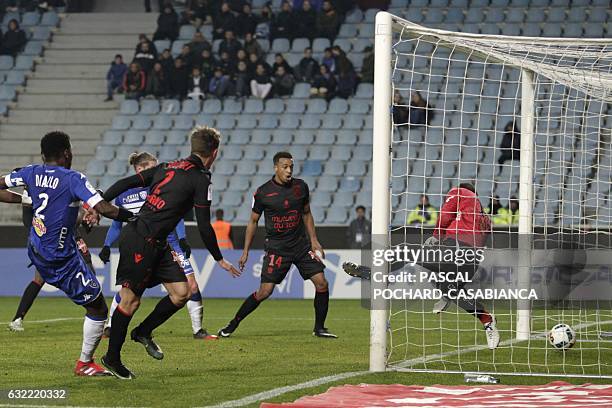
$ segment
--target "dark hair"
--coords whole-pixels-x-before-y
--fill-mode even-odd
[[[310,47],[306,47],[304,50],[304,52],[308,51],[312,51],[312,48]]]
[[[366,209],[363,205],[358,205],[355,209],[356,211],[361,210],[363,210],[365,213]]]
[[[217,209],[215,212],[216,217],[217,219],[222,218],[223,218],[224,214],[224,210],[222,209]]]
[[[280,151],[282,152],[278,152],[274,155],[273,160],[274,165],[277,165],[280,159],[293,159],[292,155],[288,152],[284,151]]]
[[[115,59],[119,58],[123,59],[122,54],[116,54],[115,57]]]
[[[474,185],[471,183],[462,183],[458,186],[461,188],[467,189],[473,192],[473,193],[477,193],[476,192]]]
[[[61,131],[53,131],[44,135],[41,141],[41,152],[45,159],[47,160],[60,158],[64,151],[71,149],[70,137],[65,133]]]
[[[128,160],[129,165],[134,166],[140,165],[143,163],[150,161],[155,161],[157,160],[155,156],[148,152],[134,152],[129,155]]]
[[[218,149],[220,143],[221,135],[218,130],[207,126],[196,126],[191,132],[190,136],[192,153],[197,153],[205,157],[210,157],[214,150]]]

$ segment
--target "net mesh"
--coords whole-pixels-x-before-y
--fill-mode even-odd
[[[429,29],[398,19],[392,49],[393,125],[392,129],[390,234],[392,247],[421,242],[431,235],[440,208],[449,190],[463,181],[474,183],[481,203],[491,216],[493,228],[491,253],[500,248],[515,248],[518,237],[518,203],[520,174],[521,86],[523,69],[533,72],[534,90],[534,177],[529,186],[533,193],[532,217],[533,231],[528,243],[532,249],[531,269],[548,261],[581,265],[572,287],[580,289],[592,284],[593,272],[610,277],[609,255],[612,219],[612,151],[610,142],[612,119],[612,40],[544,39],[460,34]],[[612,314],[609,300],[586,301],[567,296],[562,299],[531,304],[530,339],[525,341],[516,341],[517,305],[511,301],[490,301],[485,306],[496,316],[501,337],[500,347],[488,350],[482,323],[453,304],[439,315],[432,313],[433,301],[391,301],[387,365],[396,368],[530,374],[559,374],[597,376],[611,376],[612,338],[606,335],[612,329]],[[546,333],[557,323],[568,323],[577,333],[577,343],[569,352],[560,352],[548,343]],[[504,278],[513,277],[511,268],[480,267],[480,277],[495,286],[504,285]],[[421,195],[427,195],[429,203],[421,207]],[[502,251],[498,263],[504,264],[503,256]]]

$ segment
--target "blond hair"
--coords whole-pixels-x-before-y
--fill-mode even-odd
[[[155,156],[148,152],[134,152],[129,155],[128,160],[129,165],[133,166],[137,166],[150,161],[157,161],[157,158]]]
[[[210,157],[213,153],[219,147],[221,136],[220,132],[216,129],[206,126],[197,126],[191,131],[190,135],[191,147],[192,153],[197,153],[205,157]]]

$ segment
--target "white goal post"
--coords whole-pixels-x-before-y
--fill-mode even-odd
[[[386,12],[377,13],[375,25],[375,59],[373,125],[372,243],[388,249],[398,244],[391,235],[403,236],[404,245],[412,233],[427,238],[432,225],[408,225],[406,219],[422,193],[428,195],[437,209],[449,188],[463,181],[475,182],[478,196],[485,208],[496,195],[509,206],[515,195],[519,216],[508,223],[493,226],[510,237],[518,235],[517,283],[529,289],[532,278],[535,231],[553,232],[559,245],[569,236],[598,250],[609,250],[612,221],[610,182],[612,177],[612,150],[610,146],[612,118],[612,39],[540,38],[485,35],[446,31],[420,26]],[[582,301],[579,307],[543,308],[534,313],[531,300],[519,300],[508,308],[500,303],[490,305],[501,322],[502,342],[499,349],[485,354],[479,344],[480,327],[454,309],[435,318],[427,301],[418,306],[398,305],[393,300],[379,302],[370,311],[370,371],[405,369],[452,372],[482,372],[536,375],[562,375],[612,378],[612,367],[604,360],[612,358],[612,343],[600,335],[612,329],[611,302],[603,302],[595,308]],[[551,351],[544,334],[556,321],[571,324],[578,334],[579,348],[562,355]],[[499,143],[504,132],[520,132],[520,160],[502,160]],[[413,118],[411,95],[417,92],[425,101],[425,124]],[[388,288],[388,284],[372,280],[370,292]],[[409,118],[399,121],[395,114],[403,108]]]

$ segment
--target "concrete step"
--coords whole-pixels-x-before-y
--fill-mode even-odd
[[[30,156],[34,152],[40,152],[40,137],[36,140],[23,140],[3,141],[2,152],[5,155],[13,155]],[[72,150],[75,155],[84,154],[91,156],[95,151],[95,149],[98,144],[98,140],[72,140]]]
[[[59,64],[40,64],[35,71],[31,74],[31,78],[42,79],[96,79],[105,78],[109,65],[107,64],[89,64],[85,65]]]
[[[8,173],[14,169],[26,165],[34,163],[40,163],[41,161],[40,154],[32,155],[14,156],[16,155],[6,155],[0,154],[0,177]],[[75,155],[74,154],[72,168],[78,171],[84,171],[86,168],[88,163],[93,157],[93,155],[85,154]]]
[[[124,48],[125,46],[133,43],[135,48],[138,38],[131,34],[125,35],[103,35],[95,34],[91,35],[83,34],[78,35],[57,35],[47,48],[47,53],[52,50],[61,49],[95,49],[97,53],[101,49],[111,49]]]
[[[58,108],[65,109],[88,109],[115,110],[119,108],[119,101],[103,102],[106,96],[104,93],[96,94],[69,95],[61,94],[48,94],[43,96],[26,93],[19,96],[17,103],[17,109],[25,109],[29,110],[38,109],[54,109]],[[35,114],[35,112],[30,113]]]
[[[125,59],[129,60],[133,55],[135,48],[131,47],[127,48],[100,50],[85,49],[71,50],[63,49],[61,50],[57,49],[46,53],[43,59],[43,63],[56,64],[109,64],[113,61],[115,54],[120,54],[124,55]]]
[[[6,124],[0,124],[0,138],[2,145],[20,140],[40,140],[44,134],[57,129],[52,125],[28,125]],[[61,126],[61,130],[67,133],[74,141],[83,140],[92,140],[99,142],[102,133],[110,127],[110,121],[109,124],[99,125],[86,125],[66,124]],[[39,148],[28,154],[38,154]],[[1,148],[0,154],[4,154]]]
[[[112,119],[115,114],[115,110],[81,110],[73,109],[51,110],[25,110],[17,109],[9,115],[7,124],[41,124],[54,125],[77,124],[93,124],[106,125],[112,122]]]
[[[30,90],[36,94],[93,94],[102,92],[106,92],[106,81],[104,78],[96,79],[74,79],[34,79],[34,78],[28,81],[26,92]]]

